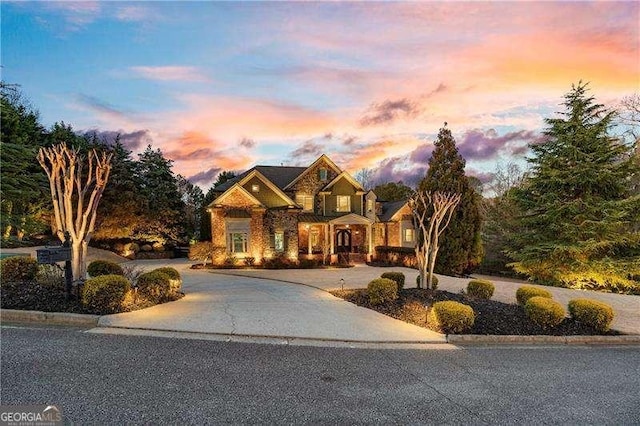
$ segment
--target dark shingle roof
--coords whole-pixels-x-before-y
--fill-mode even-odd
[[[256,166],[216,187],[215,190],[219,192],[224,192],[247,175],[254,170],[257,170],[280,189],[282,190],[308,168],[304,167],[272,166]]]
[[[407,203],[407,200],[399,200],[401,201],[385,202],[381,203],[382,205],[382,213],[378,217],[381,222],[386,222],[390,221],[393,216]]]

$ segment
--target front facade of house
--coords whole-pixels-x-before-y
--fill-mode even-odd
[[[348,254],[351,259],[365,260],[372,254],[374,246],[397,246],[414,247],[415,234],[407,201],[383,202],[371,191],[365,191],[359,183],[323,154],[310,167],[256,166],[217,187],[217,198],[207,207],[211,215],[212,242],[217,247],[215,263],[222,263],[229,257],[240,259],[252,257],[257,265],[267,259],[282,256],[290,260],[330,258],[332,262],[338,261],[341,254]]]

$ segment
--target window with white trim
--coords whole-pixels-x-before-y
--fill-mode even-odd
[[[296,194],[296,203],[303,207],[304,212],[305,211],[310,211],[310,212],[314,211],[314,199],[313,195],[300,194]]]
[[[247,253],[247,243],[248,237],[247,233],[233,232],[235,233],[230,233],[230,244],[229,251],[232,253]]]
[[[323,168],[319,169],[319,179],[322,181],[326,181],[328,178],[328,172],[326,168]]]
[[[414,240],[414,229],[412,228],[408,228],[404,229],[404,241],[407,242],[413,242]]]
[[[316,228],[312,228],[310,232],[310,243],[312,247],[316,247],[319,246],[319,230]]]
[[[337,196],[336,205],[336,211],[339,212],[350,212],[351,210],[351,204],[350,206],[351,197],[349,196],[339,195]]]
[[[367,212],[373,212],[374,206],[374,200],[372,199],[368,199],[366,205],[367,203]]]
[[[276,252],[283,252],[284,250],[284,232],[280,231],[276,231],[274,234],[274,248]]]

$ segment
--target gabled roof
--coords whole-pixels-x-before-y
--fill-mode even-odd
[[[355,187],[360,191],[364,191],[364,189],[361,184],[352,177],[351,177],[349,173],[345,172],[341,172],[337,177],[330,182],[324,187],[323,186],[322,191],[326,191],[330,188],[341,179],[344,178]]]
[[[281,190],[282,190],[307,169],[306,167],[271,166],[266,166],[258,165],[214,188],[216,192],[224,192],[236,183],[242,180],[253,171],[257,171],[259,172]]]
[[[248,173],[241,179],[236,183],[239,185],[244,185],[254,177],[256,177],[263,182],[273,191],[279,196],[289,205],[298,205],[269,179],[260,172],[256,166],[252,171]]]
[[[311,170],[318,164],[323,161],[330,167],[333,168],[336,173],[340,174],[342,171],[329,157],[324,154],[322,154],[319,158],[312,163],[309,167],[304,168],[303,172],[301,173],[295,178],[290,182],[287,185],[284,189],[287,189],[297,182],[301,178],[306,174],[306,172]]]
[[[378,217],[381,222],[389,222],[395,214],[407,204],[408,200],[399,200],[401,201],[385,202],[381,203],[382,205],[382,213]]]
[[[238,183],[234,183],[230,188],[218,197],[211,202],[207,207],[211,207],[222,203],[222,201],[235,191],[239,191],[253,203],[258,206],[263,207],[265,206],[250,193],[240,185]]]

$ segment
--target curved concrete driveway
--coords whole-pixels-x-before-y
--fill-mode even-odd
[[[98,324],[102,327],[121,327],[125,328],[277,337],[323,339],[346,341],[373,342],[445,342],[445,336],[399,321],[367,309],[358,307],[321,290],[301,285],[247,277],[223,275],[201,270],[190,270],[181,262],[135,262],[147,268],[169,264],[180,269],[183,276],[183,286],[186,296],[180,300],[133,312],[103,316]]]

